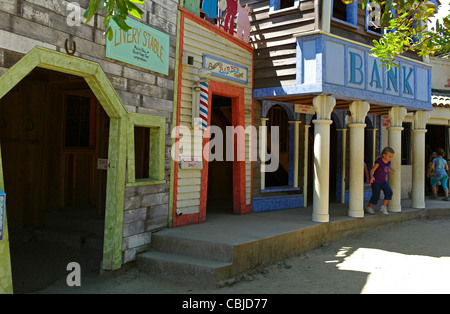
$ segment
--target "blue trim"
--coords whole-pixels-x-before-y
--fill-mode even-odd
[[[364,196],[363,200],[365,201],[369,201],[372,195],[372,190],[370,189],[365,189],[364,192]],[[347,203],[349,203],[349,192],[347,189],[345,192],[345,198],[344,202]]]
[[[295,191],[300,191],[300,188],[297,187],[297,188],[290,186],[274,186],[272,187],[267,187],[263,190],[260,190],[260,193],[269,193],[278,192]]]
[[[394,67],[387,73],[381,68],[376,68],[377,73],[373,73],[375,64],[371,64],[374,59],[379,66],[379,60],[369,56],[371,50],[367,47],[323,34],[315,34],[297,37],[296,86],[281,86],[253,90],[253,99],[269,99],[273,97],[304,95],[316,95],[330,93],[337,95],[344,99],[366,100],[373,104],[387,106],[403,106],[410,110],[431,110],[431,67],[411,60],[399,59],[398,64],[400,68]],[[333,62],[333,52],[327,51],[327,42],[339,45],[339,55],[343,56],[343,67],[341,72],[326,73],[327,69],[326,61]],[[333,79],[333,75],[344,75],[344,82],[339,76]],[[368,86],[373,76],[375,80],[373,86]],[[327,80],[339,82],[338,84],[328,83]],[[304,68],[307,60],[309,68]],[[404,81],[408,77],[408,81]]]
[[[302,208],[304,199],[303,195],[290,195],[286,196],[267,197],[259,198],[253,198],[252,203],[252,212],[262,212],[279,210],[293,208]]]

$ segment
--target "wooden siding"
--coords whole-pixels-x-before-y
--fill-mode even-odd
[[[245,127],[252,126],[252,94],[253,66],[252,53],[229,40],[226,36],[222,36],[186,17],[182,20],[184,32],[181,35],[183,39],[183,55],[194,56],[194,65],[182,65],[182,73],[180,94],[180,126],[189,128],[193,134],[194,131],[191,126],[192,112],[192,87],[199,78],[198,71],[202,66],[202,60],[203,54],[212,55],[244,66],[248,68],[248,83],[244,84],[215,76],[211,76],[211,80],[236,86],[243,87],[245,92]],[[176,207],[181,210],[183,214],[198,213],[200,208],[201,180],[201,170],[192,170],[178,169],[177,182]],[[251,204],[251,162],[249,156],[251,142],[246,137],[246,162],[245,164],[246,204]],[[192,156],[202,156],[202,137],[195,139],[191,142]],[[190,139],[180,137],[179,145],[186,145]]]
[[[299,8],[277,13],[269,13],[270,5],[270,0],[249,0],[240,2],[242,6],[249,5],[252,9],[251,23],[252,27],[251,34],[251,45],[255,48],[254,57],[254,67],[255,71],[254,84],[254,88],[260,88],[295,85],[296,81],[296,39],[293,34],[310,31],[315,29],[315,21],[314,0],[300,1]]]

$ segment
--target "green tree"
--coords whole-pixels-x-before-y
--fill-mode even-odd
[[[129,14],[137,18],[142,18],[143,11],[135,4],[144,4],[145,0],[90,0],[88,7],[84,14],[85,19],[87,24],[91,19],[98,11],[99,9],[102,11],[106,10],[106,16],[104,20],[104,24],[106,28],[105,33],[110,41],[113,37],[113,33],[110,24],[111,18],[116,22],[119,27],[125,31],[127,31],[131,28],[126,24],[126,19]]]
[[[379,39],[373,41],[372,55],[380,59],[383,66],[387,66],[389,70],[391,66],[397,66],[394,62],[396,57],[407,51],[411,51],[415,52],[420,56],[426,57],[430,55],[438,55],[444,57],[448,56],[450,51],[450,15],[447,11],[441,23],[437,18],[434,24],[428,30],[427,26],[437,12],[437,5],[427,0],[391,0],[387,1],[379,0],[363,0],[363,10],[368,5],[375,10],[374,14],[378,14],[379,27],[384,28],[384,35]],[[347,4],[358,0],[341,0]],[[440,1],[433,1],[439,5]]]

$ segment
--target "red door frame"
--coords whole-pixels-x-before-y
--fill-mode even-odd
[[[234,148],[233,173],[233,214],[246,214],[251,212],[251,206],[247,207],[245,198],[246,194],[245,175],[245,133],[237,133],[237,140],[234,141],[233,150]],[[209,86],[209,96],[208,107],[210,108],[208,118],[208,125],[210,127],[212,98],[213,94],[231,98],[232,102],[232,127],[241,126],[243,131],[245,128],[245,88],[236,86],[211,80]],[[203,167],[201,177],[200,204],[199,223],[206,222],[207,189],[208,183],[208,170],[209,164],[203,154]],[[203,145],[203,152],[209,152],[209,141],[210,137],[209,128],[204,132]],[[237,151],[244,155],[237,159]],[[227,140],[225,136],[223,140]],[[237,145],[240,145],[239,150]]]

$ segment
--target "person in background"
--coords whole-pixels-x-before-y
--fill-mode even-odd
[[[433,160],[427,171],[427,177],[431,179],[431,185],[433,194],[432,199],[437,199],[437,195],[438,187],[437,185],[439,181],[443,188],[446,197],[442,200],[449,201],[448,192],[448,185],[447,187],[448,176],[447,172],[449,168],[448,167],[447,161],[443,158],[445,154],[444,150],[441,148],[436,149],[437,156]],[[431,173],[434,169],[434,174]]]

